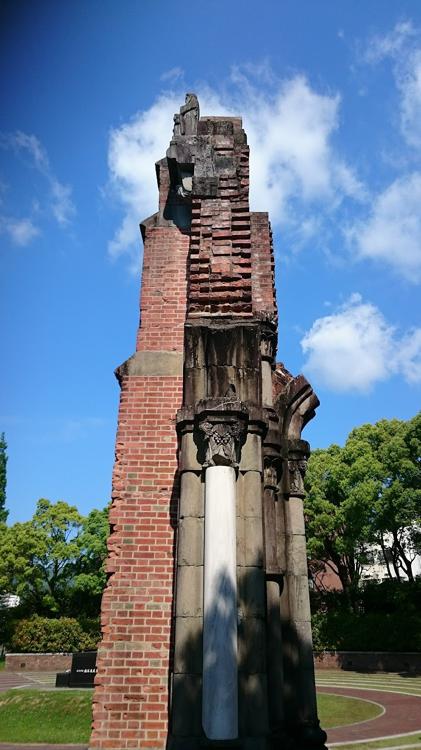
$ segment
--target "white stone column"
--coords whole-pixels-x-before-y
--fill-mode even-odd
[[[205,529],[204,552],[204,612],[203,635],[203,688],[202,721],[204,732],[210,740],[226,740],[238,738],[238,686],[237,663],[237,595],[236,572],[236,477],[234,468],[230,466],[217,465],[207,467],[205,475]]]

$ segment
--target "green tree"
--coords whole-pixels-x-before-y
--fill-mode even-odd
[[[0,524],[7,522],[8,512],[6,509],[6,496],[7,474],[7,445],[4,433],[0,434]]]
[[[70,608],[73,615],[81,614],[87,617],[96,617],[99,613],[102,594],[106,582],[105,561],[107,554],[107,539],[109,534],[108,507],[101,510],[95,509],[91,511],[87,517],[83,518],[81,531],[77,538],[79,551],[76,563],[70,604]]]
[[[421,553],[421,412],[409,422],[394,420],[388,421],[384,420],[372,426],[366,424],[363,438],[365,442],[367,452],[378,460],[380,465],[379,480],[380,486],[374,508],[372,523],[372,538],[381,548],[389,576],[395,575],[399,581],[403,576],[410,581],[414,580],[413,565],[416,556]]]
[[[76,508],[62,501],[53,503],[41,498],[31,521],[3,528],[0,532],[0,543],[2,550],[0,561],[0,589],[18,594],[21,599],[20,612],[28,615],[35,614],[56,617],[71,614],[92,617],[98,614],[101,594],[105,578],[103,567],[106,551],[106,538],[105,523],[106,511],[92,511],[86,518],[82,517]]]
[[[310,556],[337,570],[345,591],[350,591],[358,585],[364,563],[370,546],[374,544],[380,547],[390,577],[413,579],[413,563],[416,555],[421,552],[421,413],[408,422],[396,420],[383,420],[373,425],[367,424],[352,430],[343,448],[335,445],[314,452],[310,459],[306,480],[308,491],[305,508],[307,519],[308,547]]]
[[[345,459],[344,450],[335,444],[326,449],[314,451],[311,456],[306,477],[307,496],[305,502],[305,507],[308,553],[310,560],[319,561],[338,574],[345,594],[350,595],[358,586],[366,553],[369,535],[369,522],[373,496],[373,488],[365,486],[365,491],[361,492],[362,487],[352,488],[352,482],[350,478],[351,468]]]

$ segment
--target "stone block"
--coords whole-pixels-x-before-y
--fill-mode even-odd
[[[305,535],[305,528],[303,506],[303,499],[295,497],[292,499],[285,501],[284,509],[285,513],[285,533],[292,535]]]
[[[203,537],[203,518],[186,517],[180,518],[178,526],[178,565],[197,566],[203,565],[204,538]]]
[[[238,568],[238,596],[240,613],[242,617],[264,617],[265,613],[265,578],[263,569],[250,567],[248,568]]]
[[[270,361],[262,360],[262,401],[263,405],[268,406],[273,406],[273,397],[272,374],[272,369]]]
[[[201,677],[197,675],[178,674],[174,674],[173,678],[172,693],[172,734],[176,736],[202,736],[203,732],[201,724]]]
[[[197,737],[193,737],[175,736],[170,734],[167,741],[167,750],[198,750],[198,744]],[[202,747],[202,739],[200,744]]]
[[[266,670],[266,632],[265,623],[262,618],[245,618],[240,620],[238,628],[238,648],[239,670],[247,674],[262,673]]]
[[[242,739],[242,746],[243,750],[267,750],[268,743],[266,737],[246,737]]]
[[[203,639],[203,622],[201,617],[177,617],[175,621],[175,639],[174,670],[175,673],[202,674],[203,651],[202,647]]]
[[[182,352],[170,351],[138,351],[118,368],[122,375],[137,376],[182,376],[183,368],[183,356]]]
[[[263,566],[264,561],[263,540],[263,530],[262,519],[254,517],[246,518],[239,517],[237,520],[237,565],[242,566],[259,567]]]
[[[238,495],[237,514],[246,518],[251,517],[262,517],[262,488],[261,473],[258,471],[247,471],[245,472],[239,472],[237,483]]]
[[[180,566],[177,571],[176,611],[176,617],[197,617],[202,616],[203,608],[203,566]]]
[[[300,535],[285,535],[285,543],[287,567],[287,573],[295,575],[307,575],[308,570],[307,565],[306,540],[304,536]]]
[[[241,454],[240,469],[242,471],[255,471],[262,472],[262,455],[261,438],[257,435],[249,432],[245,443],[242,448]]]
[[[198,462],[197,455],[197,446],[193,437],[193,433],[188,432],[182,436],[179,460],[179,465],[180,471],[202,471],[202,465]]]
[[[204,482],[201,472],[185,471],[181,476],[180,501],[180,518],[186,518],[191,517],[202,518],[204,515]]]
[[[290,618],[296,623],[297,621],[306,622],[310,622],[311,617],[310,610],[309,595],[308,578],[307,574],[303,575],[286,575],[286,585],[288,592],[288,597]]]
[[[240,674],[239,679],[239,727],[240,735],[253,736],[265,735],[269,731],[267,709],[267,701],[266,674],[262,673],[260,674],[244,675]]]
[[[185,404],[193,404],[198,400],[204,398],[206,395],[207,377],[206,368],[197,366],[195,368],[189,368],[185,367],[184,390],[185,388]]]

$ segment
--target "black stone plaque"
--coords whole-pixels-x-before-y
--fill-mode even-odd
[[[94,679],[96,672],[96,661],[97,651],[86,651],[73,654],[71,670],[67,672],[57,674],[56,679],[56,687],[63,687],[80,688],[85,687],[94,688]]]

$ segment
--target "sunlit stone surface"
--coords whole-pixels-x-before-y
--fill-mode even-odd
[[[237,643],[236,582],[236,525],[235,470],[230,466],[211,466],[206,469],[205,484],[205,545],[204,568],[204,617],[203,640],[203,704],[202,718],[204,732],[209,739],[220,740],[235,739],[238,735]]]

